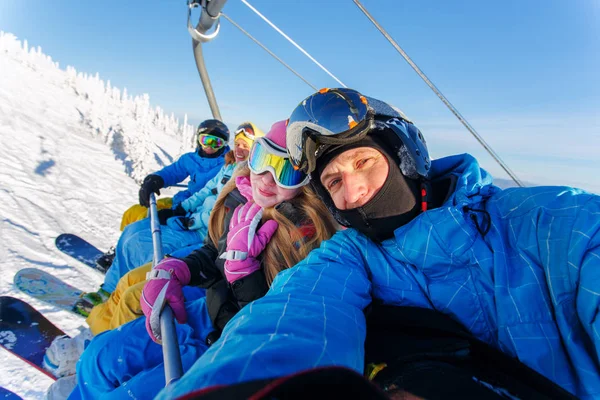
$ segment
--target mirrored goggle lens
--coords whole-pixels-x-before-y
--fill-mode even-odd
[[[268,145],[264,144],[261,140],[254,143],[249,159],[249,166],[252,172],[259,174],[269,170],[272,173],[279,186],[286,188],[294,188],[308,184],[308,176],[304,173],[295,169],[289,159],[280,155],[276,155],[269,151]]]
[[[255,138],[255,133],[253,127],[250,125],[242,125],[235,133],[236,138],[239,134],[242,134],[253,141]]]
[[[224,140],[221,138],[215,136],[202,134],[200,135],[199,136],[199,142],[202,146],[206,147],[210,147],[214,149],[218,149],[222,148],[225,144]]]
[[[340,88],[338,89],[323,89],[302,101],[294,110],[290,116],[286,132],[287,148],[293,163],[299,167],[303,160],[304,143],[305,137],[303,133],[307,127],[318,141],[318,136],[333,136],[346,133],[367,119],[369,107],[366,97],[351,89]]]

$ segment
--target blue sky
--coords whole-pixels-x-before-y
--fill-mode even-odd
[[[435,1],[365,0],[362,2],[446,96],[489,143],[522,180],[543,184],[569,184],[600,192],[598,155],[600,142],[600,0],[509,0],[501,2],[464,1],[458,2]],[[187,114],[194,124],[211,116],[197,72],[186,27],[186,1],[133,1],[1,0],[0,5],[0,28],[40,47],[63,67],[70,65],[83,72],[95,73],[131,94],[149,93],[152,103],[180,116]],[[399,106],[423,130],[434,158],[465,151],[474,154],[485,168],[500,178],[507,177],[433,93],[350,0],[305,0],[301,2],[265,0],[248,0],[347,85]],[[285,118],[300,100],[312,93],[312,89],[278,63],[225,20],[218,38],[203,48],[223,118],[231,126],[250,119],[266,130],[273,121]],[[229,0],[223,11],[272,50],[317,87],[338,86],[335,82],[238,0]]]

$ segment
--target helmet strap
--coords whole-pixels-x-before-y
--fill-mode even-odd
[[[428,210],[429,203],[428,202],[428,197],[430,192],[431,186],[427,181],[423,180],[421,180],[421,211],[424,212]]]
[[[317,145],[315,141],[310,137],[308,137],[305,142],[304,147],[305,156],[307,164],[306,169],[309,175],[313,171],[314,171],[316,167],[317,149]]]

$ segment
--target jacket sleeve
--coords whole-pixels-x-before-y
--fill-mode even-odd
[[[190,172],[186,166],[192,162],[191,158],[193,157],[194,153],[187,153],[182,155],[179,159],[170,165],[163,168],[155,173],[163,178],[164,182],[164,187],[168,187],[176,184],[184,180],[189,176]]]
[[[224,166],[211,180],[207,182],[203,188],[181,203],[182,207],[188,212],[192,212],[193,213],[197,212],[199,208],[201,208],[205,200],[209,195],[214,194],[212,190],[216,190],[218,184],[222,180],[226,170],[227,166]]]
[[[596,365],[600,357],[600,196],[593,196],[578,209],[570,236],[568,251],[567,267],[569,272],[578,272],[579,276],[577,287],[572,295],[576,296],[574,300],[580,323],[594,347],[594,353]],[[556,280],[553,284],[555,289],[558,285],[564,285],[564,281],[560,282],[560,276],[549,273],[550,278]]]
[[[192,387],[201,388],[217,384],[223,384],[284,375],[306,369],[329,365],[346,366],[362,373],[364,360],[365,318],[363,311],[370,303],[371,284],[368,278],[365,262],[355,245],[356,233],[352,230],[337,233],[331,240],[322,243],[320,248],[313,250],[306,259],[294,267],[279,273],[268,293],[262,298],[247,305],[227,324],[219,340],[197,361],[189,372],[171,389],[163,391],[162,395],[172,395],[184,393]]]
[[[244,307],[251,302],[261,298],[268,292],[269,288],[264,271],[264,266],[261,258],[261,268],[258,270],[244,277],[237,280],[231,284],[231,290],[239,309]],[[312,237],[315,233],[314,226],[311,224],[298,226],[300,231],[304,236],[300,241],[305,241]]]

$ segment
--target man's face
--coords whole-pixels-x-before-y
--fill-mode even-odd
[[[321,183],[329,193],[336,207],[340,210],[346,210],[361,207],[374,197],[384,185],[389,172],[389,167],[386,157],[378,150],[368,147],[360,147],[343,152],[333,159],[325,168],[320,177]]]

